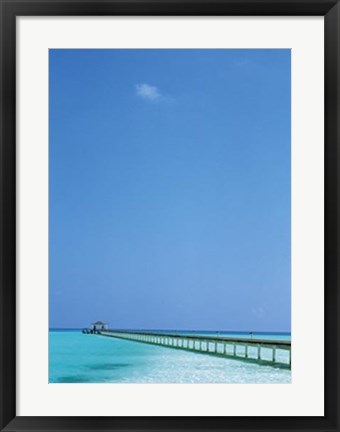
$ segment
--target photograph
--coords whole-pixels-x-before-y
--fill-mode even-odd
[[[49,110],[48,191],[49,333],[48,380],[51,384],[111,383],[176,384],[291,384],[292,357],[291,342],[291,49],[125,49],[51,49],[48,55],[48,106]]]

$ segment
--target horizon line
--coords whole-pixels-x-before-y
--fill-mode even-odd
[[[121,327],[117,328],[109,328],[109,329],[131,331],[131,330],[146,331],[176,331],[199,332],[212,332],[219,333],[217,332],[234,333],[287,333],[291,334],[291,330],[278,331],[272,330],[226,330],[222,329],[218,330],[214,329],[215,330],[207,329],[180,329],[168,328],[164,329],[156,328],[125,328]],[[49,327],[49,330],[80,330],[88,327]]]

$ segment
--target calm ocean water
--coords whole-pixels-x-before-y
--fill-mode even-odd
[[[196,353],[112,338],[96,335],[83,335],[80,330],[49,330],[49,383],[56,383],[291,383],[291,370],[284,369],[236,360],[222,358]],[[254,337],[263,339],[290,340],[290,334],[254,333]],[[249,333],[227,333],[219,332],[220,336],[243,337],[249,337]],[[212,332],[195,332],[195,334],[207,334],[217,336]],[[177,332],[187,334],[190,332]]]

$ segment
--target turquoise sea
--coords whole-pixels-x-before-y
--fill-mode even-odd
[[[291,370],[219,357],[146,344],[96,335],[83,335],[80,330],[49,330],[49,383],[56,383],[291,383]],[[260,339],[290,340],[290,334],[254,333],[252,337]],[[242,337],[249,338],[249,333],[236,333],[218,332],[219,336]],[[183,334],[203,334],[217,336],[217,332],[177,332]]]

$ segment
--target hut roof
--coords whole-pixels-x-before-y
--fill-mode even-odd
[[[93,323],[93,325],[104,325],[107,324],[101,321],[96,321],[98,322]]]

